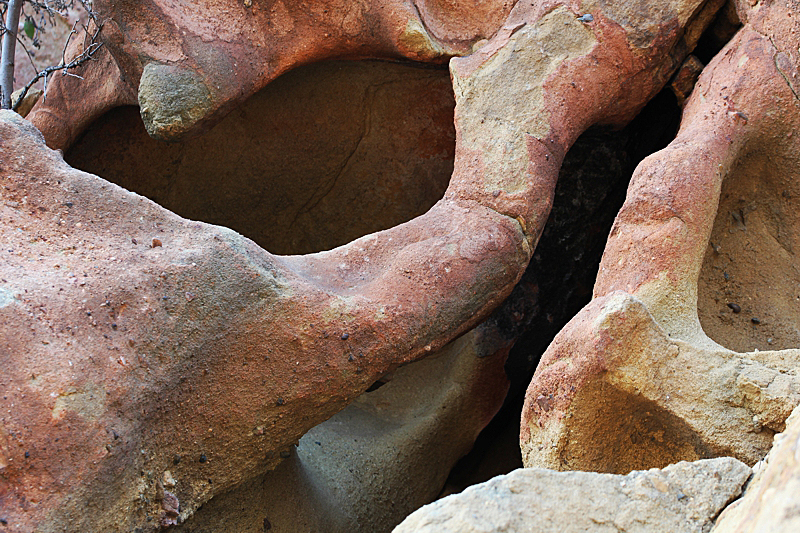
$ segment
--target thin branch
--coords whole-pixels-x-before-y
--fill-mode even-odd
[[[47,67],[41,71],[23,87],[20,96],[17,100],[14,110],[19,106],[29,90],[38,80],[44,78],[45,88],[44,93],[46,97],[47,89],[47,79],[50,74],[61,71],[63,75],[67,75],[83,79],[82,77],[69,71],[92,59],[97,52],[104,44],[97,41],[103,26],[89,13],[95,24],[95,30],[91,36],[89,43],[80,54],[67,63],[66,58],[66,49],[73,35],[79,34],[76,30],[77,22],[73,27],[62,51],[62,60],[59,65]],[[83,28],[88,31],[88,28]]]
[[[23,40],[18,36],[17,37],[17,43],[22,47],[26,54],[33,68],[33,70],[38,72],[38,68],[35,64],[34,60],[33,59],[33,55],[28,49]]]

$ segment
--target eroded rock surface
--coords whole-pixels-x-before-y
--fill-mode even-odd
[[[285,72],[297,66],[326,59],[357,58],[405,59],[443,63],[453,56],[470,53],[473,44],[491,38],[502,25],[514,3],[508,0],[449,2],[434,0],[405,1],[323,0],[312,2],[285,0],[269,3],[234,0],[206,0],[191,7],[164,0],[146,0],[126,3],[98,0],[92,4],[103,24],[104,50],[98,63],[79,72],[90,83],[75,83],[68,77],[57,76],[47,103],[42,102],[31,116],[53,147],[66,149],[86,126],[110,109],[122,105],[139,105],[143,122],[152,137],[170,141],[207,130],[245,100]],[[76,42],[67,55],[77,54],[82,43]]]
[[[672,532],[700,533],[709,531],[716,516],[725,505],[739,495],[751,472],[749,467],[732,458],[720,458],[690,463],[682,462],[660,470],[634,471],[625,476],[584,472],[560,472],[536,468],[519,469],[426,506],[411,515],[395,529],[394,533],[415,532],[481,532],[534,531],[542,533],[600,532],[639,533]]]
[[[305,434],[291,451],[291,456],[273,471],[257,477],[228,493],[216,497],[176,531],[206,530],[233,533],[260,533],[266,523],[276,531],[291,533],[374,531],[389,531],[418,507],[435,499],[454,463],[469,450],[477,435],[501,406],[508,387],[503,365],[508,346],[498,345],[487,330],[491,325],[483,324],[428,358],[398,369],[388,382],[361,396],[345,409]]]
[[[763,462],[758,463],[754,469],[756,473],[753,480],[749,483],[743,497],[726,508],[716,522],[713,533],[751,533],[760,532],[789,533],[800,530],[800,505],[797,497],[800,492],[800,459],[798,452],[800,448],[800,407],[797,407],[786,421],[786,431],[775,436],[775,444]]]
[[[434,352],[475,325],[509,294],[528,263],[550,209],[558,168],[569,147],[590,124],[624,124],[663,86],[720,5],[698,1],[663,4],[619,2],[593,6],[590,18],[570,4],[517,3],[492,39],[471,56],[451,62],[457,104],[455,169],[445,197],[421,217],[324,253],[277,258],[230,230],[182,219],[147,200],[66,165],[27,123],[7,113],[0,114],[0,177],[3,186],[2,237],[11,250],[0,266],[4,293],[2,355],[4,399],[2,501],[12,531],[74,529],[85,531],[151,531],[190,516],[203,502],[279,462],[280,455],[307,430],[336,413],[388,371]],[[120,3],[107,22],[107,54],[83,73],[90,95],[65,82],[30,115],[53,146],[68,146],[85,125],[110,108],[146,97],[141,112],[153,136],[174,139],[206,129],[256,89],[293,65],[326,57],[385,55],[435,60],[453,55],[445,48],[466,43],[436,43],[417,24],[409,6],[347,4],[352,21],[338,20],[342,5],[325,13],[324,4],[268,13],[261,4],[252,6],[260,24],[249,23],[241,5],[226,11],[224,2],[208,2],[190,14],[178,4]],[[172,95],[158,92],[173,80],[187,82]],[[317,15],[338,29],[329,36],[316,20]],[[313,33],[289,26],[313,20]]]
[[[283,452],[308,429],[337,412],[379,378],[415,354],[426,355],[438,348],[440,334],[415,336],[410,345],[385,325],[410,311],[400,284],[392,284],[393,296],[371,311],[362,305],[363,296],[336,295],[328,275],[325,290],[303,279],[280,259],[268,255],[250,241],[226,229],[183,220],[139,196],[67,166],[56,152],[48,150],[35,130],[12,113],[2,113],[4,157],[2,219],[6,259],[2,264],[2,383],[4,398],[2,465],[3,513],[11,531],[48,530],[70,522],[83,530],[129,530],[136,524],[157,528],[164,510],[163,473],[168,469],[177,482],[180,516],[186,518],[206,499],[278,463]],[[370,236],[351,259],[340,258],[335,265],[357,266],[364,277],[365,256],[381,263],[377,236]],[[85,514],[86,501],[101,498],[107,513]],[[400,358],[388,364],[377,354],[384,349]],[[377,320],[377,329],[367,332],[364,320]],[[425,329],[437,321],[428,314]],[[404,268],[404,276],[418,269]]]
[[[521,442],[526,465],[616,472],[715,455],[732,455],[752,465],[769,450],[774,433],[784,430],[784,420],[800,400],[799,353],[793,329],[797,319],[796,295],[787,288],[797,264],[790,235],[796,233],[789,203],[795,194],[799,100],[795,87],[798,35],[797,2],[738,6],[745,26],[704,71],[685,108],[681,130],[669,147],[645,159],[634,174],[626,201],[611,232],[595,286],[595,298],[561,332],[545,354],[528,391],[521,429]],[[779,351],[757,351],[764,346],[787,348]],[[758,313],[765,317],[763,330],[759,330]],[[698,301],[698,281],[702,271],[701,297]]]
[[[554,340],[545,355],[527,394],[522,433],[523,460],[527,466],[544,466],[566,470],[586,470],[621,473],[636,468],[731,454],[754,464],[769,449],[774,433],[782,429],[785,418],[800,401],[800,378],[797,374],[798,350],[741,355],[723,349],[701,348],[668,335],[641,301],[621,291],[596,299],[582,310]]]

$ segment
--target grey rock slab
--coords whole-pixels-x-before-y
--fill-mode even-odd
[[[505,532],[555,533],[586,532],[598,533],[615,532],[639,533],[672,532],[688,533],[709,531],[716,516],[729,502],[738,496],[752,471],[747,465],[733,458],[717,458],[692,462],[680,462],[660,470],[634,471],[627,475],[606,474],[587,472],[560,472],[539,468],[519,469],[426,506],[411,515],[395,529],[393,533],[420,532],[498,533]]]

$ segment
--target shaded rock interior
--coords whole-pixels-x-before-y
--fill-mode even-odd
[[[152,140],[146,133],[136,107],[116,108],[96,121],[66,154],[66,160],[74,167],[90,172],[149,198],[185,218],[227,226],[248,237],[275,254],[303,254],[333,248],[370,233],[398,225],[427,211],[443,195],[452,172],[455,142],[453,119],[454,100],[447,69],[375,61],[317,63],[289,72],[255,95],[205,135],[174,144]]]
[[[800,221],[797,206],[800,189],[772,159],[759,151],[755,151],[739,159],[734,171],[723,183],[718,211],[698,283],[698,307],[699,317],[706,334],[721,345],[739,352],[778,350],[800,347],[800,265],[797,255],[800,250],[800,236],[797,231]]]
[[[560,458],[564,470],[576,470],[612,473],[626,473],[631,471],[665,467],[683,460],[698,460],[716,456],[711,449],[697,438],[684,420],[638,394],[631,394],[606,383],[595,383],[583,388],[575,400],[575,408],[569,416],[573,417],[572,428],[565,439],[571,442],[581,442],[581,446],[567,448]],[[605,452],[609,447],[618,451],[612,457]]]

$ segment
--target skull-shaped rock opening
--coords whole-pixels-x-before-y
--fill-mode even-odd
[[[268,85],[204,135],[173,143],[154,140],[146,134],[136,107],[118,108],[98,119],[66,154],[67,162],[145,196],[184,217],[229,227],[250,238],[269,251],[281,255],[310,253],[337,247],[370,233],[387,229],[424,213],[442,197],[452,173],[455,142],[453,111],[455,104],[447,70],[419,65],[368,61],[319,63],[293,70]]]

